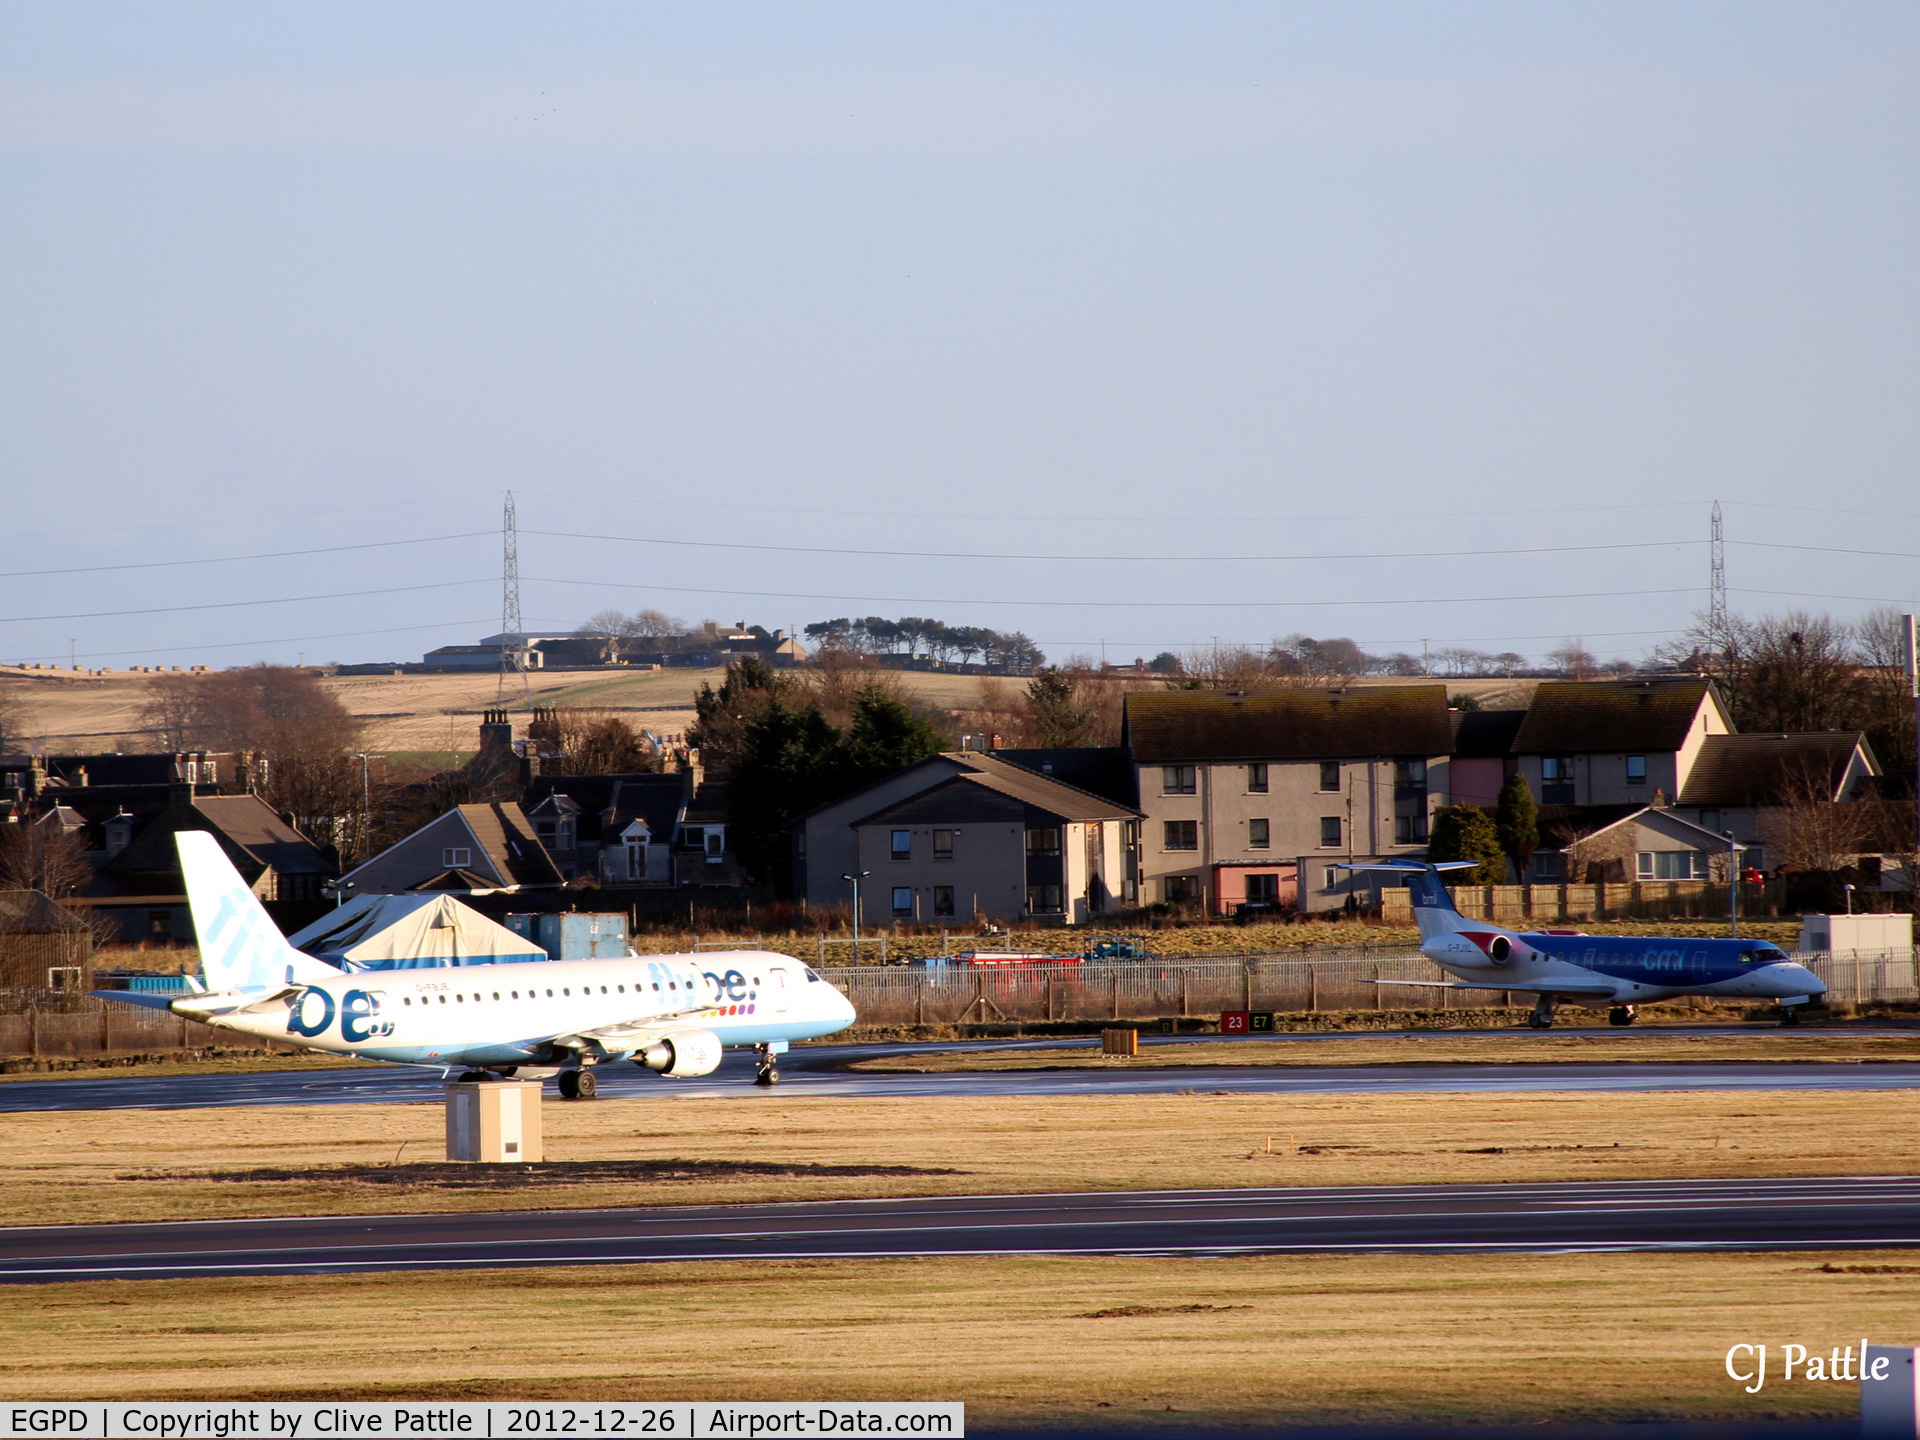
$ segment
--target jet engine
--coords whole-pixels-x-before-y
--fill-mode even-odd
[[[1488,956],[1495,965],[1505,965],[1512,957],[1512,944],[1505,935],[1496,935],[1488,946]]]
[[[707,1075],[716,1070],[721,1062],[723,1047],[719,1037],[708,1030],[691,1030],[670,1035],[647,1047],[634,1057],[635,1063],[668,1077],[685,1078]]]

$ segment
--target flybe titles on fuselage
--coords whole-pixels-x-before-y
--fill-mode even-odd
[[[394,1034],[394,1017],[382,1013],[386,992],[355,987],[338,995],[321,985],[305,987],[288,1009],[287,1033],[314,1040],[326,1033],[338,1021],[341,1040],[352,1045]],[[742,970],[730,969],[724,972],[702,972],[711,996],[703,1003],[723,1008],[726,1015],[751,1015],[757,1008],[757,993]],[[649,961],[647,968],[655,991],[685,994],[691,1003],[693,986],[682,973]],[[442,1005],[456,989],[454,981],[410,982],[414,994],[405,999],[429,1005],[437,997]],[[562,986],[563,998],[570,998],[571,986]],[[528,999],[538,998],[536,989],[528,988]],[[518,1001],[519,989],[511,989],[510,996]]]

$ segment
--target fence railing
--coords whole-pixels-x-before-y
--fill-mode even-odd
[[[1635,881],[1565,884],[1462,885],[1448,888],[1454,904],[1463,916],[1500,923],[1532,921],[1559,922],[1638,918],[1649,919],[1718,917],[1728,914],[1730,898],[1727,883],[1702,881]],[[1381,890],[1382,920],[1389,923],[1413,923],[1410,894],[1404,887]],[[1740,888],[1741,914],[1772,914],[1778,897],[1763,883],[1743,883]]]
[[[839,967],[827,976],[850,997],[862,1025],[1143,1021],[1165,1017],[1213,1017],[1231,1009],[1296,1012],[1474,1008],[1532,1002],[1527,993],[1376,985],[1385,980],[1440,981],[1452,978],[1415,950],[1398,953],[1358,953],[1348,956],[1268,956],[1021,966]],[[0,1057],[76,1058],[237,1045],[295,1050],[302,1047],[244,1037],[162,1011],[61,995],[59,1008],[28,1008],[0,1015]],[[1914,949],[1795,956],[1829,985],[1828,999],[1852,1003],[1920,1002]]]

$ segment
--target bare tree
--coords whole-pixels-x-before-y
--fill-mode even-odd
[[[1868,734],[1885,777],[1883,794],[1912,794],[1916,765],[1915,706],[1908,675],[1906,616],[1887,606],[1870,611],[1856,627],[1856,642],[1861,668],[1858,679],[1862,702],[1861,726]]]
[[[137,724],[157,741],[157,748],[164,753],[179,753],[194,747],[199,735],[203,677],[192,673],[166,673],[155,676],[148,684],[146,696],[138,715]]]
[[[1164,688],[1179,690],[1254,690],[1274,687],[1289,679],[1280,673],[1270,654],[1246,646],[1216,642],[1208,647],[1194,647],[1181,657],[1180,670],[1163,681]]]
[[[660,760],[644,736],[617,712],[604,708],[564,706],[539,711],[528,737],[542,745],[542,772],[566,775],[598,775],[648,772],[659,768]]]
[[[1810,870],[1835,871],[1851,865],[1871,841],[1876,808],[1854,800],[1834,800],[1832,782],[1825,766],[1809,758],[1785,778],[1775,804],[1762,811],[1759,833],[1770,863]]]
[[[1566,641],[1548,653],[1547,659],[1567,678],[1578,681],[1585,681],[1593,678],[1598,668],[1598,659],[1584,645],[1583,641],[1575,639]]]
[[[0,889],[31,890],[57,900],[80,893],[88,888],[95,874],[88,853],[86,830],[82,828],[67,830],[56,815],[50,814],[37,821],[0,827]]]

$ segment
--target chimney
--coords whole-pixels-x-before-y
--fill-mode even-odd
[[[513,740],[513,727],[507,710],[488,708],[483,713],[483,721],[479,729],[479,744],[482,753],[496,749],[511,749]]]
[[[520,759],[520,784],[523,789],[531,784],[534,779],[541,775],[541,756],[537,746],[531,743],[523,747]]]

